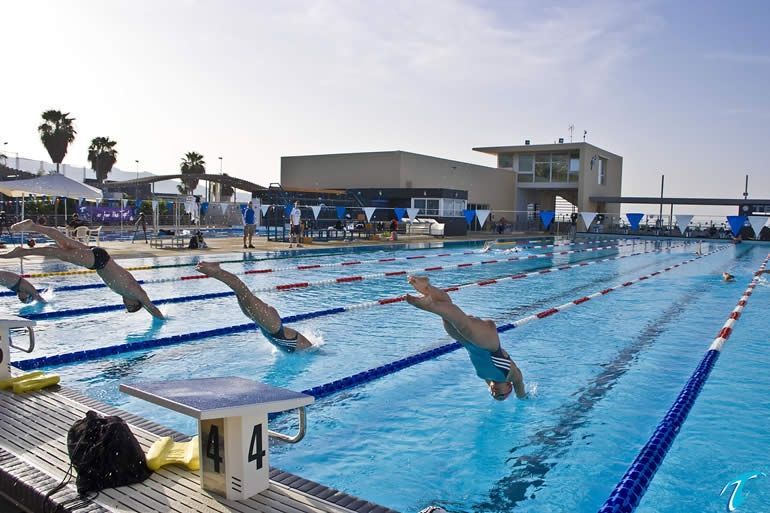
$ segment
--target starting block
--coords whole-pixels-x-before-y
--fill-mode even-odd
[[[5,316],[0,319],[0,380],[7,380],[12,378],[10,364],[10,348],[14,348],[26,352],[30,353],[34,350],[35,344],[34,332],[33,328],[36,324],[35,321],[16,316]],[[16,328],[26,328],[29,336],[29,348],[22,348],[15,346],[12,341],[10,330]]]
[[[247,499],[267,489],[269,485],[269,471],[268,436],[292,443],[298,442],[305,436],[305,406],[312,404],[315,399],[311,396],[237,377],[222,377],[182,380],[146,382],[120,385],[120,391],[172,410],[198,419],[198,433],[200,461],[200,482],[203,489],[231,500]],[[299,409],[300,431],[294,436],[268,431],[268,413]]]

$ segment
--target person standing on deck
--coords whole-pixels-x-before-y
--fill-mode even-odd
[[[250,200],[247,206],[243,213],[243,223],[244,227],[243,240],[243,248],[246,249],[247,247],[253,249],[252,239],[256,229],[256,214],[253,206],[253,202]],[[248,247],[247,244],[247,236],[248,238]]]
[[[301,220],[301,211],[299,207],[299,202],[295,200],[294,207],[291,211],[290,216],[290,224],[291,228],[290,239],[290,244],[289,248],[292,248],[292,243],[296,240],[297,247],[302,247],[301,240],[302,233]]]

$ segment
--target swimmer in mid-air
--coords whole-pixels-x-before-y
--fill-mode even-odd
[[[730,282],[735,280],[735,276],[727,272],[723,272],[722,277],[725,282]]]
[[[128,312],[132,313],[144,308],[155,318],[164,319],[163,313],[152,303],[144,290],[130,273],[111,259],[107,251],[100,247],[90,247],[68,237],[55,228],[39,225],[30,220],[26,220],[10,226],[12,232],[36,232],[46,236],[56,242],[56,247],[42,247],[26,248],[18,247],[7,253],[1,254],[0,258],[22,258],[26,256],[42,256],[55,258],[96,271],[107,286],[123,298],[123,302]]]
[[[256,322],[267,339],[278,348],[290,352],[312,347],[312,343],[304,336],[295,330],[284,326],[280,316],[274,308],[257,298],[240,279],[231,273],[222,269],[217,262],[200,262],[195,269],[203,274],[220,281],[229,287],[235,292],[238,303],[244,314]]]
[[[44,303],[46,302],[40,295],[32,284],[25,279],[15,273],[8,271],[0,271],[0,286],[6,287],[16,294],[19,300],[23,303],[27,304],[33,301],[38,301]]]
[[[408,281],[422,297],[407,294],[406,301],[417,308],[439,315],[443,320],[444,328],[449,335],[462,344],[467,351],[478,376],[486,381],[493,398],[501,401],[507,399],[513,391],[520,400],[527,396],[521,371],[500,344],[498,333],[494,322],[467,315],[453,303],[446,292],[431,285],[428,278],[423,276],[409,276]]]

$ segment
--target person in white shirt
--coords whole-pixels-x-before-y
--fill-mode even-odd
[[[290,223],[291,227],[290,238],[290,244],[289,248],[292,248],[295,241],[296,240],[297,247],[302,247],[301,240],[301,211],[299,207],[299,202],[295,200],[294,207],[290,214]]]

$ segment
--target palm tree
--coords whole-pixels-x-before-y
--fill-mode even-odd
[[[67,152],[68,145],[74,141],[75,137],[76,131],[72,123],[75,119],[69,117],[69,113],[62,113],[56,110],[50,110],[43,112],[42,117],[45,122],[38,127],[41,140],[53,161],[56,165],[56,172],[59,173],[59,167],[63,159]]]
[[[118,151],[115,149],[116,141],[112,141],[107,137],[97,137],[91,140],[91,144],[88,149],[88,160],[96,174],[97,182],[102,183],[106,179],[117,159]]]
[[[180,166],[181,173],[184,175],[198,175],[205,174],[205,162],[202,155],[195,152],[188,152],[182,160]],[[182,184],[178,186],[178,189],[181,194],[189,194],[193,193],[198,184],[199,178],[182,178]]]

